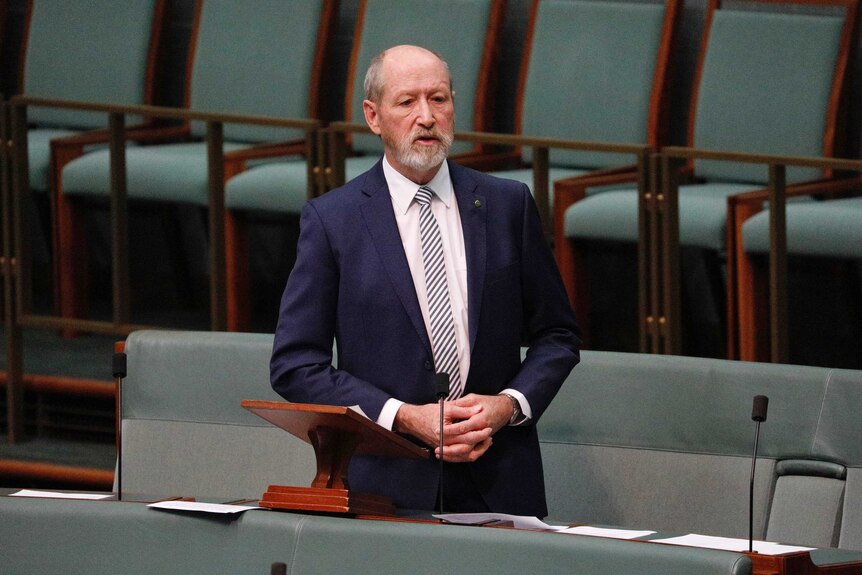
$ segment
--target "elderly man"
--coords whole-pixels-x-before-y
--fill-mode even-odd
[[[289,401],[355,406],[381,425],[431,447],[438,445],[440,429],[434,374],[447,373],[451,382],[442,431],[445,467],[441,475],[437,462],[354,457],[349,472],[351,489],[388,496],[401,508],[433,510],[441,487],[445,494],[445,511],[491,511],[543,517],[547,514],[541,458],[535,425],[579,357],[579,333],[553,258],[544,240],[535,204],[526,185],[466,169],[446,159],[454,135],[454,113],[452,85],[447,65],[438,55],[417,46],[396,46],[374,58],[365,78],[364,119],[384,143],[384,157],[370,170],[342,187],[309,202],[302,212],[298,256],[282,300],[271,365],[272,386]],[[338,367],[331,366],[333,338],[337,342]],[[522,362],[520,351],[522,343],[530,349]]]

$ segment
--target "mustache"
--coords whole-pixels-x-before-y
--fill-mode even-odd
[[[412,142],[421,139],[433,138],[447,145],[451,145],[453,139],[451,135],[440,131],[435,128],[430,129],[418,129],[412,136]]]

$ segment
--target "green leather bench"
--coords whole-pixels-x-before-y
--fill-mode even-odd
[[[754,394],[770,396],[768,420],[762,424],[755,494],[755,537],[795,544],[862,550],[862,425],[862,372],[684,357],[586,351],[539,424],[551,519],[674,532],[747,537],[749,472],[754,435],[751,407]],[[122,483],[125,493],[153,493],[234,498],[258,498],[269,483],[309,485],[316,469],[311,447],[241,408],[242,399],[279,399],[269,387],[268,364],[273,336],[258,334],[142,331],[131,334],[126,343],[128,371],[123,397]]]
[[[441,573],[465,573],[494,575],[524,573],[612,573],[620,575],[659,573],[670,575],[744,575],[751,572],[750,558],[736,553],[558,534],[447,525],[350,519],[256,510],[230,517],[151,510],[141,503],[0,497],[0,571],[10,574],[41,573],[69,573],[142,575],[181,573],[185,575],[266,575],[273,563],[284,562],[290,575]]]

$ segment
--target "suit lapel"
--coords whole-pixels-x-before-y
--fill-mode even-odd
[[[486,231],[487,219],[487,199],[481,192],[476,181],[470,176],[468,171],[454,163],[449,162],[450,173],[458,205],[464,238],[468,276],[468,313],[470,344],[470,350],[474,347],[479,321],[485,279],[487,247]]]
[[[393,211],[392,203],[382,170],[382,165],[379,161],[369,174],[364,184],[363,193],[369,198],[361,206],[360,210],[368,231],[382,263],[392,283],[394,289],[404,309],[431,357],[431,346],[416,294],[415,288]]]

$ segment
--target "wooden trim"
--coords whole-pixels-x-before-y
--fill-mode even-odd
[[[494,125],[493,119],[494,103],[499,78],[498,68],[501,57],[502,49],[501,41],[507,0],[493,0],[491,7],[485,39],[475,96],[473,116],[473,129],[477,131],[487,131],[492,129]]]
[[[338,22],[339,0],[323,0],[318,30],[309,88],[308,103],[308,117],[328,120],[326,109],[321,100],[331,93],[331,74],[329,73],[332,68],[332,39]]]
[[[698,54],[696,67],[692,85],[691,97],[688,109],[688,119],[687,140],[689,147],[694,145],[697,109],[705,59],[709,43],[714,12],[719,6],[719,0],[709,0],[707,7],[707,11],[703,31],[701,37],[701,44]],[[686,167],[692,171],[694,168],[694,159],[689,159],[686,163]]]
[[[518,81],[517,94],[517,99],[515,109],[515,123],[513,132],[520,135],[523,131],[524,100],[534,40],[536,23],[538,16],[539,0],[533,0],[531,4],[525,35],[524,43]],[[515,149],[520,155],[520,146]]]
[[[667,142],[669,129],[671,100],[671,89],[673,85],[673,64],[672,60],[677,44],[678,32],[681,24],[682,0],[666,0],[664,20],[653,83],[653,88],[650,101],[647,131],[647,144],[654,147],[660,147]]]
[[[188,42],[187,60],[186,64],[183,94],[184,107],[188,108],[191,104],[191,86],[198,40],[200,29],[201,15],[203,4],[203,0],[195,0],[195,10]]]
[[[55,393],[84,396],[109,398],[114,397],[114,387],[111,382],[92,379],[36,374],[25,374],[23,378],[25,389],[40,392]],[[0,385],[5,386],[9,375],[4,371],[0,371]]]
[[[26,58],[29,40],[29,32],[32,20],[33,0],[27,0],[25,15],[22,31],[22,39],[19,49],[18,72],[18,84],[17,93],[23,93],[25,84]]]
[[[367,7],[367,0],[360,0],[357,12],[353,38],[353,44],[349,60],[347,78],[347,83],[345,93],[345,103],[344,118],[346,122],[351,122],[355,121],[352,117],[352,110],[353,88],[355,82],[362,35],[364,27],[365,12]],[[350,139],[350,134],[347,134],[348,144]]]
[[[165,26],[166,15],[168,11],[166,6],[167,0],[156,0],[155,4],[150,36],[144,86],[144,92],[142,101],[147,104],[155,104],[156,91],[155,86],[156,70],[161,59],[162,39]]]
[[[91,487],[97,489],[111,491],[114,479],[114,471],[91,468],[66,466],[41,462],[21,461],[5,459],[0,459],[0,476],[8,476],[46,480],[46,481],[67,483]]]

